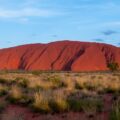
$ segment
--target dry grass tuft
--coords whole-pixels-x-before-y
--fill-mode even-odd
[[[3,85],[0,84],[0,96],[6,95],[8,91],[9,90],[7,86]]]
[[[57,91],[53,93],[52,98],[50,102],[50,105],[53,111],[56,112],[64,112],[69,110],[69,105],[67,101],[67,99],[63,92],[61,91]]]
[[[48,95],[48,92],[43,91],[45,92],[39,92],[41,91],[37,92],[34,94],[34,101],[33,106],[34,110],[39,112],[46,113],[51,111],[49,104],[49,103],[50,97],[49,99],[50,95]]]
[[[12,86],[10,91],[9,94],[9,101],[13,103],[17,103],[21,98],[22,100],[23,94],[21,88],[17,86]]]

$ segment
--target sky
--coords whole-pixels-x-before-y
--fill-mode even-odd
[[[46,43],[54,41],[67,40],[84,41],[95,42],[99,42],[111,44],[118,46],[120,46],[120,0],[0,0],[0,48],[5,48],[24,44],[35,43]]]

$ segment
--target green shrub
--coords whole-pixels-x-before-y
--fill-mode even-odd
[[[50,101],[50,106],[53,112],[64,112],[69,110],[69,105],[67,100],[64,95],[64,94],[57,92],[53,94],[52,93],[52,97]]]
[[[8,100],[12,103],[18,103],[21,98],[22,100],[23,94],[21,88],[20,88],[17,86],[12,86],[8,96]]]
[[[32,74],[38,76],[43,73],[41,72],[43,71],[32,71]]]
[[[18,100],[18,103],[25,105],[28,105],[32,103],[33,102],[33,98],[26,95],[24,95],[21,97],[22,98]]]
[[[110,120],[120,120],[120,100],[118,100],[113,104],[112,109],[110,116]]]
[[[29,80],[24,78],[20,78],[18,79],[17,80],[18,84],[23,87],[25,88],[28,87],[29,81]]]
[[[81,111],[82,111],[82,104],[80,100],[78,99],[79,100],[75,99],[70,99],[69,98],[68,103],[70,107],[70,110],[72,110],[76,112]]]
[[[0,86],[0,96],[6,95],[8,91],[8,87],[1,85]]]
[[[34,95],[34,99],[32,107],[33,107],[33,110],[39,112],[43,113],[47,113],[51,111],[51,109],[49,105],[49,100],[50,102],[49,97],[48,95],[47,97],[45,92],[36,92]]]
[[[82,102],[81,105],[82,103],[82,108],[84,112],[87,116],[88,117],[94,117],[94,114],[95,116],[97,112],[102,112],[103,108],[103,104],[101,100],[94,98],[86,98],[80,102]]]
[[[4,84],[7,83],[8,80],[1,78],[0,79],[0,83]]]
[[[70,99],[69,98],[68,102],[71,110],[76,111],[83,111],[87,113],[92,112],[101,112],[103,107],[103,103],[102,100],[101,100],[94,98],[84,98],[74,99],[76,98],[72,99],[74,98]]]
[[[75,84],[75,88],[79,90],[80,90],[84,88],[84,85],[80,84],[77,82]]]
[[[60,76],[54,75],[56,76],[51,76],[46,79],[51,82],[58,87],[65,87],[66,86],[62,80],[61,80]]]
[[[84,83],[84,87],[88,90],[95,91],[96,88],[91,82],[87,81],[89,82]]]
[[[112,71],[117,71],[119,68],[119,64],[116,62],[112,62],[108,63],[108,68]]]
[[[28,88],[31,89],[32,91],[39,92],[41,90],[43,90],[43,87],[38,85],[37,85],[33,88]]]
[[[114,89],[110,87],[108,87],[104,89],[104,92],[107,93],[116,93],[120,91],[115,89]]]
[[[7,106],[7,102],[3,101],[0,100],[0,112],[2,112]]]

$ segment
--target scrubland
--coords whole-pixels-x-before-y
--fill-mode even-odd
[[[120,120],[120,72],[99,72],[89,73],[55,72],[39,72],[33,71],[35,72],[0,72],[0,119],[3,120],[54,120],[52,119],[59,120],[114,120]]]

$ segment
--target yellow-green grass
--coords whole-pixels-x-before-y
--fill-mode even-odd
[[[50,112],[51,110],[50,106],[49,105],[50,97],[52,96],[48,95],[48,92],[43,91],[45,92],[39,92],[41,91],[34,93],[34,101],[32,107],[33,105],[34,110],[39,112],[46,113]]]
[[[0,96],[6,95],[8,93],[9,89],[9,87],[5,85],[1,85],[0,83]]]
[[[55,112],[77,111],[82,111],[89,116],[90,115],[102,111],[103,103],[102,99],[99,98],[103,95],[101,94],[106,94],[110,93],[114,95],[120,95],[120,79],[119,74],[114,74],[104,73],[97,74],[75,73],[76,74],[70,73],[44,73],[36,75],[35,74],[31,74],[23,73],[25,74],[19,73],[20,74],[15,73],[9,74],[11,73],[4,75],[6,74],[0,74],[0,95],[1,97],[5,96],[10,102],[19,104],[23,104],[28,106],[32,106],[32,107],[35,111],[44,113]]]
[[[120,98],[114,102],[112,108],[112,110],[110,116],[110,120],[120,120]]]
[[[8,97],[9,101],[13,103],[17,103],[21,98],[22,100],[23,95],[22,90],[20,87],[16,86],[12,86],[9,92],[9,96]]]

